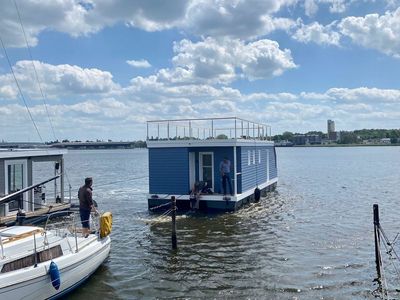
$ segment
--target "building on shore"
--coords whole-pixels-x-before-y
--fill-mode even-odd
[[[322,143],[322,139],[321,135],[315,134],[304,134],[306,135],[301,134],[299,135],[294,135],[293,137],[293,141],[294,145],[311,145],[320,144]]]
[[[332,120],[327,120],[327,134],[328,140],[333,141],[331,142],[336,142],[340,141],[340,132],[337,132],[335,129],[335,122]]]

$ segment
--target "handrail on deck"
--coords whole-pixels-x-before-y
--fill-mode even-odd
[[[199,140],[214,139],[246,139],[267,140],[271,140],[271,126],[262,123],[251,121],[236,117],[217,117],[213,118],[174,119],[160,120],[153,120],[147,121],[147,141],[170,140],[191,140],[195,139]]]

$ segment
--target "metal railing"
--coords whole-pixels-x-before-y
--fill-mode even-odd
[[[268,125],[235,117],[228,117],[224,118],[213,118],[191,119],[161,120],[157,120],[147,121],[147,141],[174,140],[199,140],[222,139],[247,139],[270,140],[271,136],[271,127]]]

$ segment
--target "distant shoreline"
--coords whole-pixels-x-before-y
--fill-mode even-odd
[[[400,146],[400,144],[398,143],[396,144],[323,144],[307,145],[303,145],[283,146],[275,146],[278,147],[286,148],[291,147],[381,147],[396,146]]]

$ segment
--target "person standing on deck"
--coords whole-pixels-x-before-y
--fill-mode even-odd
[[[89,223],[90,213],[94,207],[92,196],[92,187],[93,181],[91,177],[87,177],[86,179],[85,177],[85,185],[81,186],[79,190],[78,195],[80,206],[80,216],[83,229],[82,230],[83,236],[86,237],[89,235],[90,231],[90,225]]]
[[[227,157],[224,157],[223,161],[221,161],[219,168],[222,180],[222,182],[223,194],[226,195],[226,182],[228,182],[230,194],[233,195],[231,182],[230,175],[231,163]]]

